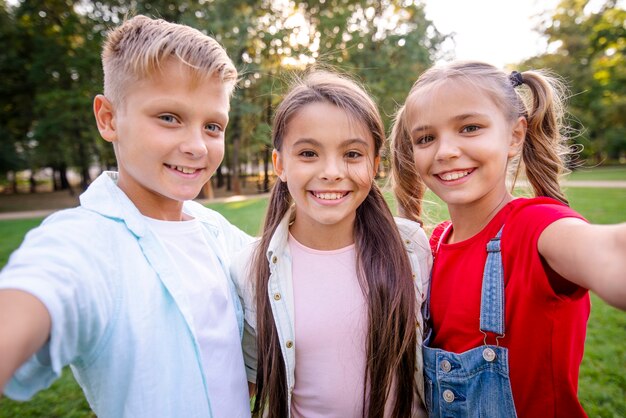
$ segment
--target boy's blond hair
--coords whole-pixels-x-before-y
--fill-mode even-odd
[[[232,90],[237,80],[237,71],[223,47],[214,39],[191,27],[173,23],[160,19],[152,19],[142,15],[137,15],[109,32],[101,54],[104,74],[104,94],[113,104],[118,105],[123,103],[124,94],[133,83],[155,74],[169,57],[175,57],[188,66],[195,82],[215,75]]]

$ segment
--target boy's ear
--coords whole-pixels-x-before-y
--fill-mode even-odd
[[[517,155],[520,151],[524,143],[526,137],[527,127],[527,119],[521,115],[513,125],[511,133],[511,141],[509,145],[509,151],[508,155],[510,159],[511,158]]]
[[[278,175],[281,180],[281,181],[285,182],[287,181],[285,172],[281,155],[279,151],[275,149],[274,149],[272,153],[272,161],[274,168],[274,172]]]
[[[112,103],[103,95],[97,95],[94,99],[93,109],[98,129],[102,138],[108,142],[115,142],[117,138],[114,109]]]

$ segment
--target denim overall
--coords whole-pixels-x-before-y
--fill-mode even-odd
[[[432,339],[432,328],[428,327],[423,348],[426,408],[430,417],[492,417],[497,418],[516,417],[509,376],[508,357],[508,349],[498,346],[498,339],[505,335],[504,314],[504,278],[500,248],[500,240],[502,228],[497,235],[487,243],[488,253],[483,275],[480,315],[480,329],[484,336],[484,345],[459,354],[429,347]],[[424,307],[424,320],[428,323],[430,319],[430,292]],[[496,345],[487,345],[487,331],[496,334]]]

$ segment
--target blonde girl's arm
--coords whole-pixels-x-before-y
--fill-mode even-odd
[[[572,282],[592,291],[609,304],[619,309],[626,310],[626,223],[611,225],[599,225],[589,224],[577,218],[564,218],[551,223],[541,234],[538,241],[538,251],[552,268],[563,277]]]
[[[20,290],[4,289],[0,291],[0,360],[0,395],[6,384],[18,368],[44,345],[49,336],[51,328],[51,320],[47,309],[39,299],[29,293]]]

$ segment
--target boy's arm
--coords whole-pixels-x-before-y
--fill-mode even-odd
[[[19,290],[6,289],[0,291],[0,360],[0,395],[6,384],[18,368],[44,345],[50,335],[51,323],[49,312],[42,302],[34,296],[26,292]]]
[[[584,288],[591,290],[612,306],[626,311],[626,223],[614,225],[594,225],[575,218],[563,218],[552,223],[541,233],[538,243],[538,250],[553,270],[566,279]]]

